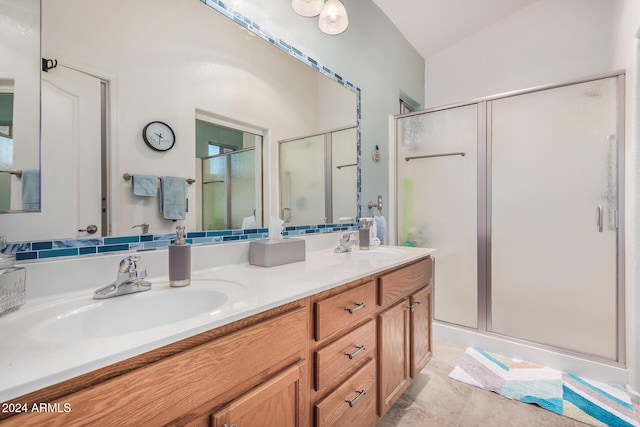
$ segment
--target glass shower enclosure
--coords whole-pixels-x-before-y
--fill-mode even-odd
[[[437,248],[434,298],[435,320],[609,362],[624,362],[624,232],[623,228],[624,184],[624,73],[614,74],[492,97],[463,104],[396,116],[398,243]]]
[[[287,225],[319,224],[355,221],[357,206],[357,140],[356,127],[347,127],[309,136],[279,141],[279,184],[281,217]]]
[[[252,228],[256,227],[255,221],[256,199],[255,147],[239,150],[208,157],[202,159],[202,217],[204,230]],[[246,218],[254,217],[254,223],[248,227]]]

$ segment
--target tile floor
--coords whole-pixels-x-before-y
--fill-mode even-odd
[[[447,376],[463,355],[466,348],[442,342],[434,342],[434,354],[428,365],[419,375],[408,389],[378,424],[377,427],[539,427],[583,427],[587,425],[574,420],[551,412],[534,405],[508,399],[495,393],[479,389],[452,379]],[[636,414],[640,413],[636,405]]]

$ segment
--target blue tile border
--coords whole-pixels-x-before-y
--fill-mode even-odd
[[[64,257],[90,256],[100,254],[129,251],[142,251],[168,247],[175,238],[175,233],[167,234],[126,236],[80,239],[15,242],[10,243],[2,252],[16,254],[16,261],[23,261]],[[247,229],[196,231],[187,233],[187,242],[194,245],[219,243],[268,238],[268,228],[252,228]],[[287,226],[283,232],[283,236],[291,236],[324,233],[357,229],[357,223],[347,224],[327,224]]]

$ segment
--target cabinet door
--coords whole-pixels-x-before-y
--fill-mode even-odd
[[[378,358],[379,364],[378,368],[379,388],[378,415],[382,417],[409,385],[410,376],[409,367],[409,299],[405,299],[378,315]]]
[[[432,295],[432,287],[428,286],[410,297],[411,315],[411,329],[410,333],[411,353],[411,363],[410,367],[411,373],[413,379],[426,365],[430,359],[432,354],[432,338],[431,317]]]
[[[278,426],[283,427],[293,427],[302,425],[300,401],[302,370],[305,364],[301,362],[282,372],[270,380],[236,399],[212,416],[213,427],[230,427],[234,426],[251,427]]]

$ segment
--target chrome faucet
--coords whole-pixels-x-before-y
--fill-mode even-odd
[[[143,280],[147,275],[146,270],[137,270],[137,263],[140,259],[140,256],[128,256],[121,260],[119,266],[117,276],[114,282],[104,287],[97,289],[94,293],[94,299],[104,299],[134,293],[146,291],[151,289],[151,283]]]
[[[344,234],[340,239],[340,243],[338,247],[334,249],[334,252],[337,253],[349,252],[354,244],[359,243],[359,240],[355,237],[360,230],[354,230],[356,231],[351,231]]]

